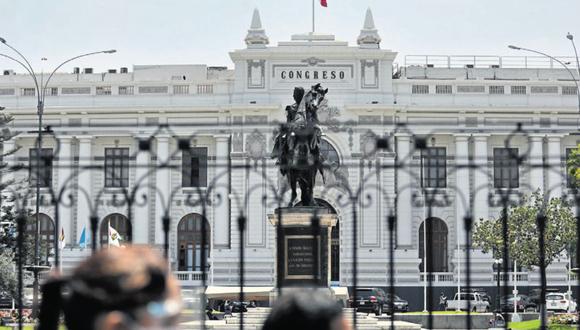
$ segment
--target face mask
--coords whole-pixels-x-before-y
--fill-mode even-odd
[[[158,302],[152,302],[141,308],[135,313],[137,319],[127,317],[125,323],[128,330],[178,330],[177,323],[181,310],[181,303],[176,301],[168,300],[170,301]],[[143,320],[143,323],[150,324],[146,326],[136,320]]]

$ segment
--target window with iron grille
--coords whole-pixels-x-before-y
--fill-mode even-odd
[[[129,148],[105,148],[105,187],[128,187],[129,179]]]
[[[518,95],[526,95],[527,93],[527,86],[511,86],[511,94]]]
[[[29,177],[31,186],[36,186],[37,182],[37,178],[40,178],[39,182],[41,187],[50,187],[52,183],[53,157],[53,148],[42,148],[40,155],[40,161],[39,159],[38,148],[33,148],[29,150]],[[40,173],[38,172],[40,169]]]
[[[446,188],[446,147],[431,147],[426,149],[422,150],[422,155],[423,187],[430,188]]]
[[[182,187],[207,187],[207,148],[201,147],[197,147],[182,151]]]
[[[562,86],[562,95],[577,95],[578,91],[576,86]]]
[[[494,148],[493,156],[494,168],[494,188],[519,188],[519,173],[517,157],[518,157],[518,148]]]
[[[96,95],[111,95],[111,86],[97,86],[96,89]]]
[[[566,166],[567,188],[575,188],[580,182],[577,182],[576,178],[572,175],[570,173],[570,167],[568,166],[568,162],[571,158],[572,152],[576,149],[574,148],[567,148],[566,151]]]
[[[189,94],[189,85],[174,85],[173,88],[173,94],[182,95]]]
[[[207,85],[197,85],[197,94],[213,94],[213,85],[205,84]]]
[[[452,94],[452,85],[436,85],[436,94]]]
[[[134,86],[119,86],[119,87],[118,91],[119,95],[134,95]]]
[[[21,96],[34,96],[36,95],[36,91],[35,88],[22,88],[21,91]]]
[[[504,86],[489,86],[489,94],[503,94],[505,93]]]
[[[429,85],[412,85],[412,94],[429,94]]]

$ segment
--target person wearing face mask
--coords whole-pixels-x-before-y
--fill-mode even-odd
[[[64,321],[68,330],[108,330],[171,329],[176,328],[181,310],[181,300],[177,281],[169,272],[166,260],[147,247],[128,246],[122,249],[118,248],[104,249],[93,255],[76,268],[70,277],[49,280],[43,287],[43,297],[39,317],[38,330],[57,330],[61,313],[64,314]]]

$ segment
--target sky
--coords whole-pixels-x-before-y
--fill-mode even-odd
[[[264,27],[270,39],[270,46],[289,40],[291,35],[311,31],[311,0],[0,0],[0,35],[29,58],[35,67],[47,71],[69,58],[79,54],[97,50],[116,49],[117,54],[92,56],[65,67],[65,71],[72,71],[72,66],[93,67],[97,73],[111,68],[130,67],[135,64],[202,64],[233,67],[228,52],[246,47],[244,41],[254,8],[259,8]],[[568,31],[574,34],[580,48],[580,0],[328,0],[328,8],[317,7],[317,32],[334,34],[338,40],[347,41],[354,45],[363,23],[366,9],[371,7],[382,41],[382,48],[400,52],[396,62],[403,64],[405,55],[524,55],[507,48],[508,43],[539,50],[555,56],[571,56],[573,52],[570,42],[565,38]],[[16,65],[0,58],[0,69],[17,69]],[[10,54],[10,50],[0,44],[0,53]]]

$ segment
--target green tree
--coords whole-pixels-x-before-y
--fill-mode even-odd
[[[538,213],[546,216],[545,231],[545,266],[549,265],[553,261],[562,256],[562,252],[576,241],[575,230],[575,221],[573,213],[568,205],[558,198],[553,198],[546,201],[541,193],[537,192],[525,197],[522,205],[508,207],[508,244],[510,261],[517,261],[518,265],[524,267],[539,266],[539,231],[537,223]],[[481,220],[475,227],[473,237],[474,246],[481,248],[484,253],[493,252],[495,257],[503,258],[502,216],[494,219]]]
[[[572,179],[573,186],[580,187],[580,144],[578,144],[577,148],[572,150],[572,152],[569,157],[567,161],[567,166],[568,174]]]

